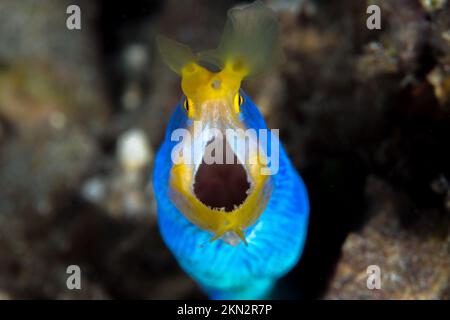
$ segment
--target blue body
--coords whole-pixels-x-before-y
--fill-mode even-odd
[[[280,143],[279,172],[273,176],[273,191],[265,210],[255,224],[244,231],[248,244],[241,243],[236,246],[232,246],[220,240],[209,242],[213,234],[199,228],[190,222],[185,217],[174,205],[168,196],[168,185],[170,170],[172,166],[171,151],[175,142],[170,141],[171,132],[178,128],[187,128],[189,121],[184,109],[179,103],[169,123],[164,141],[156,157],[153,178],[153,183],[157,204],[159,229],[165,242],[177,259],[182,268],[201,285],[212,299],[254,299],[267,298],[276,280],[288,272],[298,261],[301,255],[306,237],[309,211],[309,203],[305,185],[288,158]],[[267,129],[264,119],[252,101],[245,94],[240,116],[247,128]]]

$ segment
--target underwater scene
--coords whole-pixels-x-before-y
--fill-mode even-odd
[[[256,0],[141,0],[112,2],[104,0],[0,0],[0,300],[33,299],[111,300],[115,299],[184,300],[450,300],[450,0]],[[185,305],[179,314],[196,314]]]

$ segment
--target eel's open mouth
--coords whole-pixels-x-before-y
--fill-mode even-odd
[[[223,150],[223,161],[219,163],[206,164],[204,158],[199,166],[195,176],[194,185],[194,192],[197,198],[205,205],[213,209],[223,209],[227,212],[230,212],[243,203],[247,197],[251,186],[245,167],[238,161],[237,157],[229,146],[225,139],[217,142],[220,143]],[[229,159],[233,158],[232,163],[226,163],[227,154]],[[212,140],[210,144],[216,143],[216,140]],[[215,156],[215,151],[212,151],[212,156]]]

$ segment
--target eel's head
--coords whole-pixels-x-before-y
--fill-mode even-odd
[[[170,174],[170,187],[172,200],[181,212],[193,223],[199,227],[214,234],[213,239],[222,238],[231,243],[239,243],[239,238],[245,241],[243,231],[257,220],[265,208],[270,195],[271,187],[270,175],[264,174],[265,158],[265,147],[259,144],[255,130],[247,130],[240,116],[240,109],[245,107],[244,99],[239,92],[240,80],[239,72],[227,67],[215,74],[198,65],[188,65],[182,74],[182,87],[185,94],[183,105],[190,121],[182,140],[176,148],[179,152],[172,155],[176,158]]]
[[[279,55],[277,22],[273,12],[258,2],[242,9],[231,9],[219,47],[215,50],[194,55],[189,47],[164,37],[158,37],[158,46],[166,63],[182,77],[181,86],[184,93],[183,104],[188,120],[183,132],[173,132],[172,136],[183,137],[172,151],[173,165],[170,174],[170,195],[173,202],[186,218],[200,228],[214,234],[212,240],[220,238],[231,244],[238,244],[240,239],[245,242],[244,230],[256,222],[264,210],[270,197],[272,186],[271,176],[265,171],[267,162],[266,146],[260,144],[257,131],[247,128],[242,120],[241,110],[246,107],[246,101],[240,93],[241,82],[245,78],[264,71]],[[213,65],[217,68],[215,72],[206,67]]]

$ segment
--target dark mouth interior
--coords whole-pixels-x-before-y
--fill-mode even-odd
[[[228,212],[233,211],[235,207],[239,206],[245,201],[250,184],[247,178],[247,174],[244,167],[239,163],[235,154],[233,153],[234,159],[233,164],[227,164],[223,161],[224,164],[206,164],[203,160],[199,167],[195,177],[194,188],[194,192],[197,198],[203,203],[209,207],[217,209],[223,208]],[[225,158],[227,152],[233,152],[225,142],[223,154]]]

